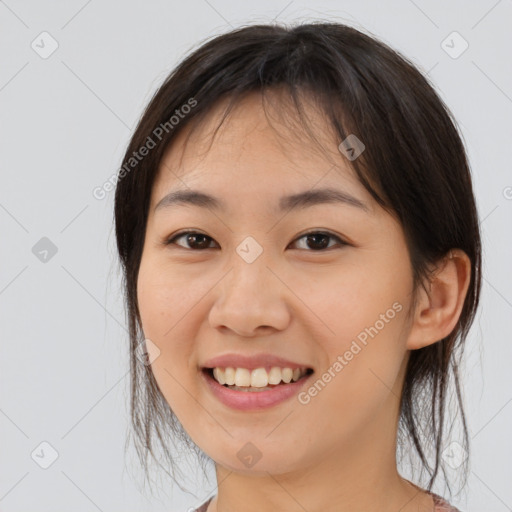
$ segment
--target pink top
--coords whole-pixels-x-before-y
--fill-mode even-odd
[[[440,496],[434,493],[430,492],[429,495],[430,493],[433,497],[435,506],[434,512],[460,512],[460,510],[456,508],[451,505]]]
[[[433,512],[461,512],[460,510],[452,506],[440,496],[434,493],[429,492],[433,498],[435,507]],[[211,497],[198,508],[194,512],[206,512],[207,508],[213,497]]]

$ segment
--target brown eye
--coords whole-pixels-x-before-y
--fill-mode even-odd
[[[305,239],[305,244],[306,248],[312,249],[314,251],[321,251],[332,246],[329,247],[329,240],[336,240],[340,246],[349,245],[337,236],[330,233],[320,232],[311,232],[307,233],[296,239],[295,243],[300,240]]]
[[[165,242],[167,246],[172,244],[177,245],[186,249],[202,250],[210,248],[210,241],[214,240],[210,237],[201,233],[189,231],[190,232],[183,232],[174,236]],[[176,240],[183,238],[188,246],[176,243]]]

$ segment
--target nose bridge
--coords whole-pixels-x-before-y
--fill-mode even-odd
[[[267,257],[262,258],[263,252],[264,252],[263,247],[253,236],[247,236],[239,243],[235,250],[235,251],[242,261],[250,265],[259,259],[261,264],[261,260]]]
[[[232,269],[226,283],[225,292],[232,296],[236,295],[239,300],[251,299],[254,305],[262,298],[261,292],[264,291],[264,284],[269,291],[272,287],[269,282],[269,276],[271,273],[267,267],[268,263],[268,251],[263,251],[263,246],[258,243],[255,238],[251,236],[247,236],[236,246],[235,251],[229,260],[229,264]]]
[[[235,249],[235,253],[230,256],[228,264],[231,270],[219,284],[215,298],[215,302],[210,313],[210,321],[214,327],[225,326],[239,333],[250,335],[252,331],[262,326],[280,329],[284,328],[288,321],[288,311],[282,295],[283,289],[282,283],[273,274],[268,267],[269,261],[263,247],[252,237],[248,235]]]

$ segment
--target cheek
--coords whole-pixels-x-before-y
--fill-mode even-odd
[[[376,324],[379,331],[385,323],[385,330],[389,331],[389,325],[395,324],[404,317],[410,298],[410,292],[412,285],[412,278],[407,270],[407,261],[400,261],[400,266],[388,260],[370,261],[361,258],[360,262],[330,267],[314,274],[307,274],[290,276],[289,281],[294,283],[294,291],[324,325],[324,340],[331,339],[333,348],[341,348],[359,335],[364,339],[364,330]],[[403,269],[397,272],[397,268]]]
[[[166,374],[166,370],[181,380],[186,378],[188,363],[193,346],[190,342],[191,337],[186,335],[184,329],[193,328],[193,319],[195,312],[190,303],[194,298],[190,293],[190,285],[168,272],[162,272],[158,263],[147,258],[141,262],[137,284],[137,296],[143,331],[145,337],[150,339],[159,349],[159,356],[154,362],[152,366],[155,377],[168,379],[170,375]]]
[[[328,415],[329,421],[317,423],[319,438],[332,436],[332,429],[327,424],[338,425],[337,435],[346,439],[357,437],[364,427],[390,418],[386,415],[382,416],[384,410],[394,408],[400,396],[401,374],[407,353],[405,349],[404,330],[405,308],[398,312],[391,308],[391,313],[384,317],[388,323],[381,319],[365,321],[369,317],[367,312],[360,313],[358,317],[348,317],[344,320],[338,316],[338,323],[333,324],[338,335],[334,337],[324,338],[325,364],[320,368],[316,378],[302,396],[302,403],[310,402],[305,406],[310,418],[320,418]],[[384,316],[387,310],[383,309]]]
[[[159,388],[168,404],[181,421],[185,421],[190,407],[190,393],[195,394],[195,383],[192,377],[196,371],[193,355],[192,335],[186,331],[193,328],[195,310],[190,303],[195,298],[189,293],[190,286],[185,284],[178,276],[162,271],[158,261],[152,261],[149,257],[141,262],[137,284],[137,295],[144,336],[152,341],[158,348],[158,356],[152,361],[151,369]],[[185,418],[180,417],[185,413]]]
[[[312,310],[317,312],[327,328],[320,338],[325,356],[318,378],[328,382],[324,387],[320,383],[318,405],[325,400],[329,409],[337,412],[341,421],[348,411],[361,418],[355,422],[368,418],[391,393],[399,395],[400,391],[394,389],[406,355],[407,315],[413,278],[409,271],[407,258],[405,253],[398,255],[394,254],[371,263],[363,259],[332,272],[315,280],[315,286],[305,288],[305,295]]]
[[[140,314],[145,333],[149,338],[149,333],[160,339],[171,333],[174,325],[185,315],[187,308],[190,309],[189,303],[194,299],[191,289],[190,281],[186,281],[170,269],[165,268],[156,257],[147,256],[142,259],[137,282],[137,297]]]

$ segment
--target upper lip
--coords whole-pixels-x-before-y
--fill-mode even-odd
[[[227,367],[252,369],[277,366],[276,367],[296,369],[297,368],[310,368],[307,364],[303,364],[287,360],[287,359],[271,354],[258,354],[250,356],[238,354],[223,354],[204,361],[203,368],[213,368],[218,367],[225,368]]]

